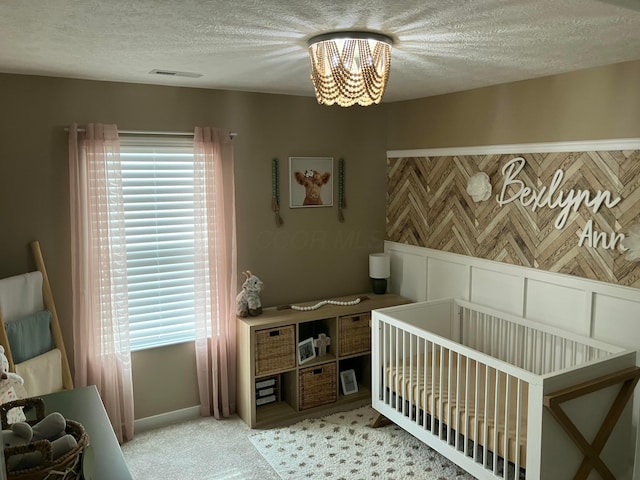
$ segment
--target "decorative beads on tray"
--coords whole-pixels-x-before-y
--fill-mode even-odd
[[[315,310],[319,308],[328,304],[340,306],[349,306],[359,304],[363,300],[367,299],[367,297],[358,297],[353,300],[348,301],[330,300],[324,300],[319,302],[314,305],[303,306],[293,305],[290,306],[291,309],[299,311],[310,311]]]

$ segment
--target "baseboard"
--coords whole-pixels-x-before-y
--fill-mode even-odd
[[[139,419],[134,421],[134,431],[136,434],[170,425],[197,418],[200,416],[200,406],[194,406],[165,413]]]

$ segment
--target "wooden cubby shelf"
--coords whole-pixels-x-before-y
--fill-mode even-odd
[[[354,403],[371,401],[370,315],[372,310],[407,303],[408,299],[392,294],[377,295],[369,293],[336,298],[336,300],[352,300],[357,297],[367,297],[358,304],[346,306],[326,305],[315,310],[301,311],[289,309],[266,308],[259,317],[238,318],[237,340],[238,385],[237,389],[238,415],[252,428],[287,423],[324,410]],[[316,357],[300,363],[298,343],[310,338],[318,338],[322,333],[331,340],[323,356],[315,349]],[[341,387],[340,372],[353,369],[355,373],[358,388],[357,392],[345,395]],[[274,385],[274,392],[259,387],[265,385],[265,379],[267,384]],[[299,305],[315,305],[318,301],[300,303]]]

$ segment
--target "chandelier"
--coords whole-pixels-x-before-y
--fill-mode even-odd
[[[311,64],[311,77],[318,103],[328,105],[336,104],[346,107],[356,104],[363,106],[380,103],[389,77],[392,39],[385,35],[366,32],[334,32],[313,37],[308,41]]]

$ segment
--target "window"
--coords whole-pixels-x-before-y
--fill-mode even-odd
[[[182,139],[140,138],[121,137],[121,154],[126,240],[129,314],[131,349],[136,350],[194,340],[194,196],[193,141],[189,138]]]

